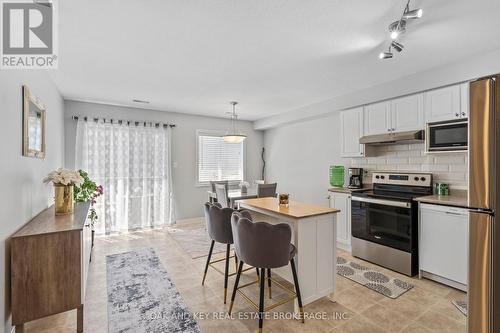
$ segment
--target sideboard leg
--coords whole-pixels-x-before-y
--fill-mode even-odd
[[[20,325],[15,325],[15,332],[18,333],[24,333],[24,324],[18,324]]]
[[[83,304],[81,304],[77,309],[77,333],[82,333],[83,331]]]

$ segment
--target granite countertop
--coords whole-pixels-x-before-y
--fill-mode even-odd
[[[424,196],[415,198],[414,200],[424,203],[436,204],[449,206],[466,207],[468,206],[467,191],[463,190],[458,190],[450,189],[450,195],[443,196],[433,195]]]
[[[370,187],[365,187],[358,189],[353,189],[346,187],[332,187],[328,189],[328,191],[333,192],[345,193],[349,193],[363,191],[369,190],[372,188]]]

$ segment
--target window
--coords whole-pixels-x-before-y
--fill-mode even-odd
[[[227,180],[236,182],[244,179],[244,142],[240,143],[228,143],[223,140],[220,133],[204,131],[197,131],[197,144],[198,184],[204,184],[216,180]]]

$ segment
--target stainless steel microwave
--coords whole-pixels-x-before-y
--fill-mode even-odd
[[[426,151],[430,152],[449,151],[462,151],[468,149],[468,119],[463,119],[461,120],[448,121],[440,122],[428,123],[426,127]]]

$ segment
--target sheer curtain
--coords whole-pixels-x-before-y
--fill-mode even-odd
[[[79,120],[77,124],[76,153],[75,162],[76,168],[88,171],[89,177],[104,186],[104,195],[100,197],[95,205],[99,218],[95,228],[97,233],[113,233],[152,227],[158,227],[175,222],[173,202],[171,167],[171,128],[141,123],[137,126],[122,124]]]

